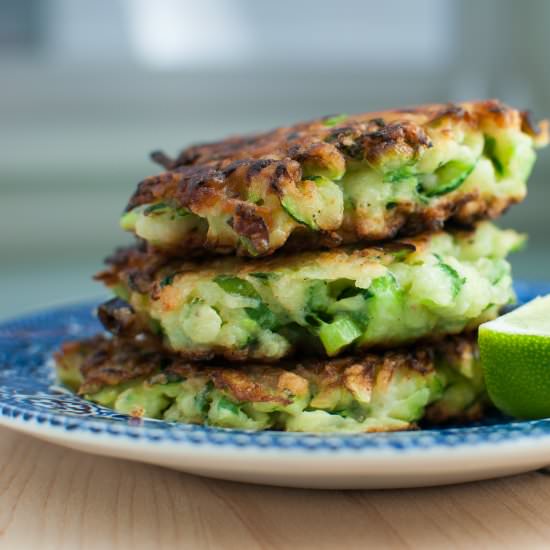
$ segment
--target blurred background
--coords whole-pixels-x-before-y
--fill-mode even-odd
[[[138,180],[159,170],[148,160],[149,151],[160,148],[171,154],[193,142],[216,139],[230,134],[259,130],[325,114],[359,112],[428,102],[497,97],[521,108],[530,107],[538,117],[550,116],[550,73],[547,54],[550,50],[550,2],[543,0],[341,0],[334,2],[315,0],[200,0],[0,0],[0,317],[58,302],[103,295],[103,290],[90,279],[109,250],[129,239],[118,229],[118,217]],[[528,201],[512,210],[500,223],[530,232],[529,248],[512,259],[518,279],[550,279],[550,249],[546,243],[550,225],[550,151],[543,152],[532,176]]]

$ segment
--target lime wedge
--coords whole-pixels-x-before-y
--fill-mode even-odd
[[[509,313],[480,326],[479,331],[479,343],[481,359],[488,393],[495,406],[505,413],[515,417],[532,419],[550,417],[550,295],[543,297],[539,297]]]

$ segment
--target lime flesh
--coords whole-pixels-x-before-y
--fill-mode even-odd
[[[530,419],[550,417],[550,295],[537,298],[512,312],[480,326],[479,331],[479,345],[482,364],[488,393],[495,406],[505,413],[520,418]]]

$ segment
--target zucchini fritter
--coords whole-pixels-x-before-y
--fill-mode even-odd
[[[477,417],[482,411],[486,398],[474,335],[449,338],[433,346],[421,346],[414,349],[320,361],[301,362],[276,366],[247,364],[236,367],[221,363],[207,364],[188,363],[179,357],[162,351],[152,343],[110,339],[100,336],[84,341],[66,343],[56,357],[59,378],[87,399],[135,417],[161,418],[170,421],[204,424],[229,428],[261,430],[272,428],[293,431],[324,432],[363,432],[411,429],[421,419],[439,422]]]
[[[446,334],[457,334],[495,317],[501,308],[515,299],[506,254],[521,244],[523,238],[512,230],[501,230],[483,221],[475,231],[439,232],[426,234],[403,241],[365,248],[342,248],[321,252],[305,252],[260,259],[221,258],[200,262],[167,258],[135,248],[121,250],[109,260],[110,268],[97,276],[122,299],[110,302],[100,308],[100,318],[110,332],[126,335],[149,331],[162,334],[167,348],[195,361],[221,355],[230,360],[248,360],[275,361],[296,351],[324,356],[337,356],[349,348],[356,351],[377,347],[387,348],[425,338],[436,339]]]
[[[208,250],[245,256],[265,256],[284,246],[288,249],[313,249],[363,241],[374,241],[439,229],[447,219],[467,226],[481,219],[498,217],[509,205],[523,200],[526,192],[526,181],[535,160],[535,148],[547,144],[548,130],[546,121],[538,128],[531,124],[527,113],[517,111],[495,100],[457,104],[422,106],[410,109],[325,118],[257,135],[231,138],[215,143],[193,146],[183,151],[174,160],[159,152],[152,155],[168,171],[141,181],[121,221],[122,228],[132,231],[155,247],[175,253]]]

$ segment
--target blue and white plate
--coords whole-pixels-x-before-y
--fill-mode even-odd
[[[501,416],[476,425],[411,432],[332,436],[269,431],[259,433],[177,424],[154,420],[136,420],[83,400],[55,385],[51,355],[62,341],[90,336],[100,329],[93,315],[94,303],[86,303],[53,309],[0,324],[0,424],[42,439],[86,452],[145,462],[216,478],[284,486],[341,489],[413,487],[463,482],[519,473],[547,466],[550,462],[550,420],[515,422]],[[520,284],[517,289],[521,303],[540,294],[550,293],[550,284]]]

